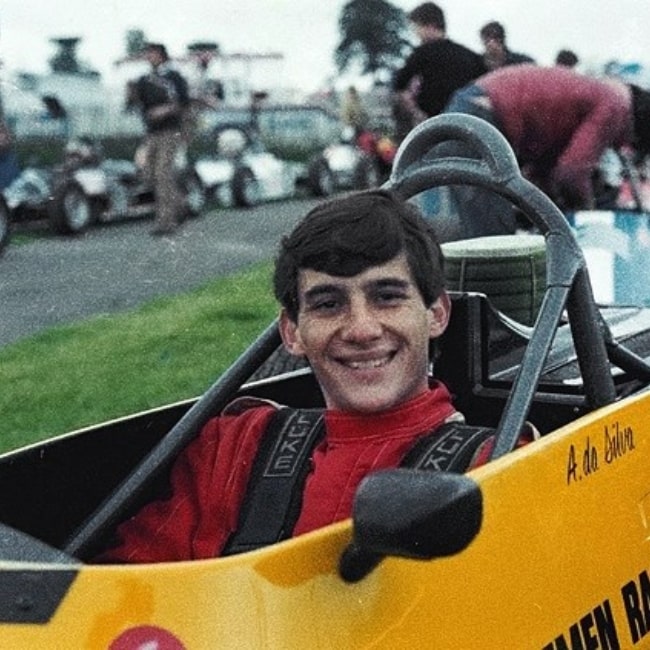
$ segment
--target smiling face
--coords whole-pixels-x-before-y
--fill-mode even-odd
[[[373,266],[358,274],[348,278],[308,269],[299,271],[298,316],[296,323],[283,311],[280,322],[280,329],[286,348],[293,354],[307,357],[321,386],[328,409],[365,413],[383,411],[396,406],[426,390],[428,386],[428,359],[429,339],[440,336],[448,323],[450,308],[448,296],[444,293],[429,307],[425,305],[411,275],[405,256],[401,254],[384,264]]]

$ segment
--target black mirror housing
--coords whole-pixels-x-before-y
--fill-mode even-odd
[[[392,469],[377,472],[366,477],[358,487],[353,509],[354,534],[352,542],[342,556],[339,571],[344,580],[354,582],[364,577],[385,555],[416,559],[430,559],[452,555],[465,549],[480,531],[483,516],[482,495],[479,486],[466,475],[410,469]]]

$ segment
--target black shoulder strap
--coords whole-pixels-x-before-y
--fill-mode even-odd
[[[460,473],[467,471],[477,451],[483,443],[496,434],[493,428],[470,426],[463,423],[451,422],[446,423],[419,439],[403,459],[401,466],[432,471],[446,471]]]
[[[221,555],[236,554],[277,542],[290,536],[301,507],[303,486],[310,468],[309,458],[324,433],[324,415],[322,409],[301,409],[281,408],[273,416],[264,434],[252,468],[251,475],[240,513],[238,528],[228,541]]]
[[[252,468],[251,475],[240,513],[238,526],[220,555],[231,555],[256,549],[290,537],[300,512],[304,484],[310,469],[309,460],[313,451],[324,435],[324,412],[320,409],[302,409],[280,408],[272,418],[263,436]],[[466,471],[480,445],[494,435],[494,429],[468,426],[460,423],[447,423],[420,438],[402,460],[401,466],[427,470],[462,472]]]

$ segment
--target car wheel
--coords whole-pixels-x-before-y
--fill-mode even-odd
[[[8,206],[2,197],[0,197],[0,255],[8,243],[10,236],[10,214]]]
[[[260,190],[259,183],[250,169],[242,167],[235,170],[234,176],[232,182],[232,191],[234,204],[239,207],[252,207],[260,203]]]
[[[334,176],[325,158],[318,156],[309,164],[308,175],[308,183],[310,191],[316,196],[323,197],[331,196],[335,190],[335,181]]]
[[[545,241],[541,235],[517,235],[496,236],[444,243],[442,247],[445,257],[445,280],[447,288],[454,291],[474,291],[486,294],[493,306],[511,318],[529,326],[533,325],[546,290],[546,252]]]
[[[200,215],[205,208],[207,200],[206,191],[199,177],[195,174],[189,174],[183,178],[182,184],[184,196],[184,205],[186,212],[189,217],[195,217]]]
[[[89,202],[91,214],[91,223],[96,224],[103,223],[109,220],[106,218],[107,210],[107,201],[102,197],[89,197]]]
[[[92,222],[93,212],[90,199],[77,183],[69,183],[61,188],[54,200],[50,212],[50,222],[55,232],[63,234],[78,234],[84,232]]]
[[[373,159],[368,156],[363,156],[359,161],[354,172],[354,189],[360,190],[373,188],[380,186],[380,173],[378,167]]]

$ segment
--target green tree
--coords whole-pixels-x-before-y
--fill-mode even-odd
[[[385,0],[351,0],[343,6],[339,19],[339,28],[341,39],[335,51],[335,63],[340,73],[347,70],[354,64],[358,64],[362,74],[371,74],[376,77],[381,71],[391,69],[402,60],[408,42],[405,37],[408,27],[407,18],[404,11]]]
[[[126,53],[127,57],[135,57],[139,55],[143,49],[146,41],[146,37],[144,31],[140,29],[129,29],[126,34]]]

